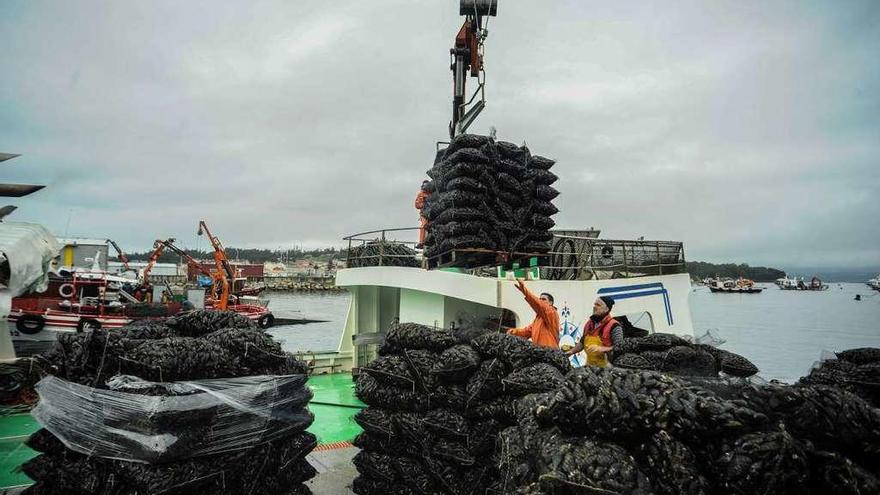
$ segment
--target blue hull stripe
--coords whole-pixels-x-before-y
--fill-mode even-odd
[[[657,283],[643,284],[626,286],[614,287],[608,287],[599,289],[598,293],[602,294],[607,293],[623,292],[630,291],[646,289],[651,288],[663,288],[663,284],[659,282]]]
[[[625,299],[656,295],[662,295],[668,324],[673,326],[673,319],[670,300],[669,302],[668,292],[662,283],[658,283],[642,284],[626,286],[601,288],[597,291],[599,295],[607,294],[614,299]],[[644,290],[646,289],[655,289],[653,290]]]

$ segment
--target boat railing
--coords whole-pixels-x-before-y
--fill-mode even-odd
[[[683,243],[672,241],[598,239],[594,237],[555,231],[546,263],[540,266],[542,278],[556,280],[590,280],[687,273]]]
[[[420,227],[403,227],[368,231],[350,235],[343,238],[348,244],[346,263],[346,268],[354,268],[372,266],[397,266],[422,267],[422,259],[421,250],[416,248],[418,235]]]
[[[672,241],[599,239],[597,230],[554,230],[549,253],[536,257],[541,278],[553,280],[592,280],[687,273],[683,243]],[[343,237],[348,243],[347,267],[388,266],[424,267],[424,260],[421,250],[417,245],[419,227],[406,227],[367,231]],[[483,268],[469,270],[476,275],[497,276],[497,272]]]

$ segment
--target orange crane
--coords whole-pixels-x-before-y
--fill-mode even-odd
[[[228,307],[228,302],[230,291],[229,283],[223,271],[216,270],[213,274],[204,269],[200,263],[184,251],[173,244],[174,238],[162,242],[166,248],[179,255],[186,261],[188,266],[213,279],[211,293],[211,297],[214,302],[215,309],[226,310]]]
[[[211,275],[215,283],[223,287],[224,301],[224,307],[220,309],[226,309],[225,300],[229,295],[230,282],[235,280],[235,273],[226,255],[225,250],[220,240],[211,233],[204,220],[200,220],[197,235],[206,235],[211,243],[214,250],[214,259],[216,267],[215,272]]]
[[[154,243],[152,252],[144,269],[142,278],[144,286],[149,286],[149,275],[152,269],[162,254],[165,248],[164,241],[157,239]],[[169,239],[169,241],[173,241],[175,239]]]

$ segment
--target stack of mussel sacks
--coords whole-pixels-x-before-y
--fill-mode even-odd
[[[826,359],[818,363],[811,371],[808,376],[801,378],[800,383],[810,385],[826,385],[838,387],[860,396],[875,407],[880,407],[880,349],[874,348],[857,348],[836,353],[836,359]]]
[[[625,338],[622,342],[615,346],[612,361],[613,365],[621,368],[658,371],[680,375],[716,377],[721,373],[728,376],[739,377],[748,377],[758,373],[758,368],[743,356],[706,344],[696,343],[673,334],[661,333],[653,333],[642,337]]]
[[[820,385],[764,383],[742,378],[713,379],[616,368],[605,369],[589,367],[573,370],[555,391],[528,396],[518,403],[520,424],[502,431],[495,455],[500,478],[495,493],[542,494],[578,493],[627,494],[857,494],[880,493],[880,411],[862,398],[842,388]]]
[[[515,404],[519,397],[558,388],[571,365],[561,351],[538,347],[520,338],[471,326],[449,329],[404,323],[394,325],[388,330],[378,358],[360,369],[356,383],[356,395],[369,406],[355,416],[355,420],[364,430],[353,443],[362,450],[353,458],[360,475],[354,480],[353,490],[360,495],[397,493],[404,494],[482,494],[499,479],[492,457],[498,436],[503,428],[517,424]]]
[[[113,330],[59,335],[57,345],[42,357],[51,373],[36,386],[41,400],[32,413],[44,428],[33,434],[26,444],[40,454],[20,468],[37,483],[26,489],[25,494],[222,494],[235,493],[290,494],[310,493],[304,483],[316,474],[304,457],[317,445],[315,436],[305,431],[314,419],[307,406],[312,394],[306,385],[308,367],[282,351],[279,344],[243,316],[230,312],[199,310],[162,320],[144,321]]]
[[[464,134],[454,138],[435,165],[427,173],[432,180],[429,185],[429,194],[423,214],[429,219],[425,244],[426,256],[431,257],[454,249],[477,248],[513,252],[542,253],[549,251],[552,235],[549,231],[555,224],[551,217],[559,211],[551,202],[560,193],[551,186],[558,178],[550,169],[556,162],[547,158],[531,155],[527,147],[498,141],[486,136]]]

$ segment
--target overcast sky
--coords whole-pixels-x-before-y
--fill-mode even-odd
[[[11,219],[43,223],[57,234],[112,237],[128,251],[146,250],[157,237],[177,236],[182,244],[197,248],[196,223],[204,218],[227,245],[260,247],[340,245],[343,234],[418,223],[412,199],[432,162],[436,141],[446,138],[451,96],[448,50],[461,23],[457,0],[224,2],[220,1],[1,1],[0,6],[0,151],[24,155],[1,165],[3,181],[46,183],[47,189],[13,203],[21,208]],[[497,17],[490,20],[486,56],[488,106],[471,131],[485,134],[494,125],[500,139],[528,144],[533,152],[557,159],[559,227],[597,227],[608,237],[683,240],[688,259],[793,266],[880,266],[880,2],[617,2],[501,0]]]

